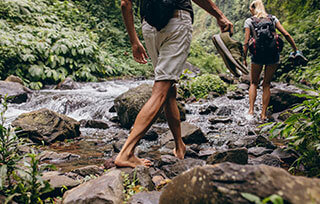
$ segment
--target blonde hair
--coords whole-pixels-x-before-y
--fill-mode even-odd
[[[265,10],[265,8],[263,4],[262,0],[256,0],[254,1],[250,4],[250,8],[253,9],[253,13],[255,17],[260,18],[266,18],[268,15]]]

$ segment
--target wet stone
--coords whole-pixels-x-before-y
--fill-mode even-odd
[[[256,157],[262,156],[262,155],[271,153],[274,151],[271,149],[267,149],[264,147],[253,147],[248,149],[248,154],[252,155]]]
[[[101,175],[103,173],[103,169],[102,169],[95,165],[91,165],[89,166],[83,167],[72,170],[72,172],[77,174],[83,177],[89,176],[92,175],[96,175],[94,176]]]
[[[248,162],[248,150],[245,148],[236,148],[238,149],[233,149],[216,151],[216,152],[209,157],[208,156],[207,163],[208,164],[213,164],[225,162],[230,162],[240,164],[247,164]]]
[[[218,108],[216,115],[223,116],[230,116],[232,112],[232,111],[231,107],[227,106],[222,106]]]
[[[217,106],[213,105],[208,105],[210,106],[205,106],[200,108],[199,113],[201,115],[207,115],[211,113],[214,113],[218,108]]]
[[[152,191],[150,192],[140,192],[132,196],[128,202],[128,204],[154,204],[159,203],[159,199],[160,199],[161,192],[157,191]]]
[[[153,182],[152,181],[151,174],[150,176],[149,168],[144,166],[138,166],[132,171],[131,176],[137,178],[139,182],[140,185],[144,187],[150,191],[154,190],[155,187]]]
[[[190,169],[196,166],[201,166],[205,165],[205,161],[199,159],[187,158],[183,160],[180,160],[177,162],[171,165],[165,165],[160,168],[166,173],[166,175],[170,178],[172,178],[180,174],[185,171]]]
[[[231,123],[232,121],[232,119],[228,117],[224,116],[217,116],[210,118],[209,121],[211,124],[224,123]]]
[[[43,151],[39,156],[40,161],[47,161],[51,163],[56,163],[67,162],[78,159],[81,157],[78,155],[66,152],[63,153],[59,153],[51,151]]]
[[[250,158],[248,163],[252,165],[258,165],[262,164],[275,167],[280,167],[282,162],[281,162],[280,158],[274,155],[270,154],[266,154],[259,157],[255,158]]]

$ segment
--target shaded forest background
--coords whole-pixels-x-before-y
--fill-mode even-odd
[[[78,81],[98,81],[110,77],[124,76],[135,77],[152,77],[152,69],[151,64],[141,65],[133,61],[131,54],[131,49],[122,19],[120,8],[120,0],[72,0],[67,1],[53,0],[1,0],[0,5],[0,77],[4,79],[11,74],[21,77],[27,86],[34,89],[41,89],[43,85],[57,83],[69,76]],[[320,59],[319,55],[320,49],[320,3],[316,0],[265,0],[267,12],[277,16],[296,41],[298,47],[309,59],[308,65],[304,67],[293,67],[286,61],[291,50],[289,44],[285,43],[285,48],[282,54],[282,65],[277,74],[277,80],[292,82],[306,81],[316,88],[320,78]],[[223,63],[211,41],[212,35],[219,32],[215,19],[209,15],[205,11],[194,5],[195,16],[193,40],[188,61],[199,68],[202,73],[222,73],[227,71]],[[235,25],[235,39],[242,41],[244,37],[243,24],[246,18],[250,17],[249,8],[250,0],[215,0],[216,4]],[[137,5],[135,6],[136,24],[137,31],[142,39]]]

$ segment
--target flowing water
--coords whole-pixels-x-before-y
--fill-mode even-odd
[[[113,106],[113,102],[116,97],[130,89],[144,83],[152,84],[152,81],[117,80],[112,81],[93,83],[81,83],[79,89],[71,90],[57,90],[52,87],[37,91],[30,95],[27,103],[17,104],[9,104],[9,108],[6,114],[7,122],[10,123],[21,114],[27,112],[43,108],[47,108],[59,113],[64,114],[79,121],[83,119],[96,119],[106,121],[110,128],[106,130],[89,128],[80,128],[82,138],[73,140],[61,142],[57,142],[47,147],[42,147],[42,149],[47,149],[59,152],[68,152],[80,155],[80,159],[72,162],[58,164],[56,165],[64,170],[72,169],[76,166],[84,166],[90,164],[101,164],[103,160],[113,155],[108,146],[110,142],[114,140],[116,134],[122,131],[127,134],[128,130],[122,128],[116,123],[109,120],[117,114],[108,111]],[[257,126],[254,120],[248,120],[248,97],[246,92],[244,99],[236,100],[230,99],[226,96],[219,97],[212,100],[204,100],[192,103],[188,103],[185,107],[188,111],[187,118],[187,122],[194,124],[202,129],[209,140],[207,146],[222,147],[227,140],[234,140],[241,137],[252,134],[255,127]],[[225,117],[229,118],[230,122],[226,124],[222,123],[211,124],[207,119],[215,117]],[[199,114],[199,110],[207,107],[210,105],[218,106],[218,110],[207,115],[203,115]],[[139,144],[147,148],[159,143],[155,142],[143,142]],[[260,92],[258,91],[257,104],[260,104],[261,98]],[[166,128],[166,124],[156,124]],[[258,113],[260,105],[256,106]],[[219,116],[216,116],[218,112]]]

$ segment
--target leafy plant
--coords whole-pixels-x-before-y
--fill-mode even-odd
[[[124,198],[124,203],[128,203],[126,202],[135,194],[142,191],[146,191],[146,188],[138,184],[140,179],[136,178],[136,171],[134,171],[132,180],[130,179],[130,175],[123,172],[121,172],[123,177],[123,181],[124,191],[123,190]]]
[[[201,98],[206,98],[210,92],[215,92],[222,95],[223,94],[225,94],[227,90],[227,86],[225,82],[221,80],[218,76],[210,74],[205,74],[200,76],[199,76],[192,80],[190,84],[191,93],[198,99]]]
[[[249,201],[254,203],[257,204],[266,204],[272,202],[270,203],[277,204],[283,204],[284,202],[281,196],[274,194],[267,197],[262,200],[261,199],[261,198],[255,195],[248,193],[241,193],[242,196]]]
[[[287,141],[288,145],[287,150],[294,150],[299,154],[299,158],[293,163],[291,170],[297,169],[301,164],[305,167],[309,176],[320,176],[320,166],[319,168],[320,160],[320,95],[316,96],[311,96],[303,94],[297,96],[308,98],[302,104],[298,105],[292,109],[293,114],[283,122],[277,123],[273,123],[273,126],[270,131],[271,135],[271,138],[275,137],[279,137],[283,138]]]
[[[13,200],[19,203],[33,204],[36,203],[44,203],[41,197],[52,190],[49,183],[41,178],[41,172],[45,169],[53,167],[51,166],[40,166],[36,155],[33,151],[25,155],[21,154],[21,148],[28,145],[25,141],[17,137],[14,131],[10,127],[5,127],[5,119],[4,115],[7,110],[7,107],[6,96],[1,102],[2,107],[0,115],[1,120],[0,129],[0,165],[1,163],[0,172],[0,194],[7,197],[6,203]]]

